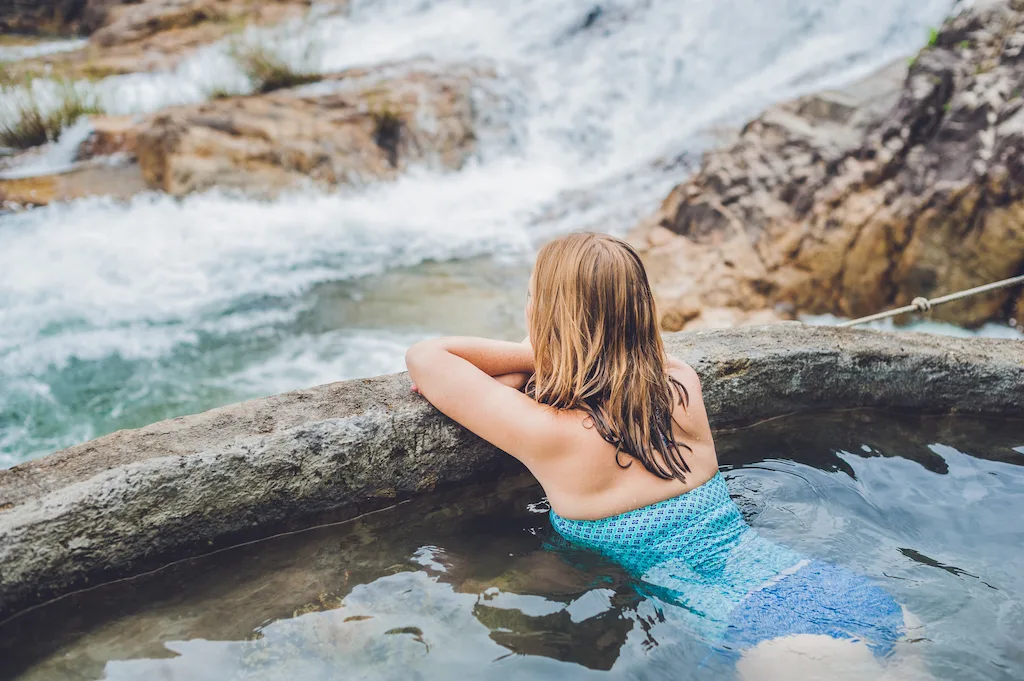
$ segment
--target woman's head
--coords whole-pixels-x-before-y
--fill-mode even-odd
[[[532,276],[528,316],[529,332],[536,359],[536,373],[530,388],[533,395],[540,402],[562,409],[580,409],[588,413],[599,433],[618,450],[641,461],[648,470],[662,478],[681,478],[689,470],[672,435],[672,412],[678,402],[687,400],[684,387],[666,375],[664,346],[660,335],[655,303],[641,258],[631,246],[616,238],[596,233],[573,233],[550,242],[540,250]]]

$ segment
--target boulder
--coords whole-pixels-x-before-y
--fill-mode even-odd
[[[672,191],[657,213],[631,233],[649,265],[667,329],[683,328],[704,319],[703,308],[735,310],[738,318],[762,309],[782,318],[801,312],[860,316],[907,303],[916,296],[932,297],[1024,273],[1024,117],[1024,2],[1004,0],[980,4],[947,22],[932,43],[909,66],[895,65],[844,91],[824,93],[773,107],[746,126],[731,145],[707,155],[698,174]],[[1018,287],[935,308],[935,319],[973,327],[988,321],[1009,319],[1021,292]]]
[[[473,97],[485,94],[478,81],[494,76],[488,69],[469,66],[445,67],[443,73],[427,61],[354,69],[326,76],[317,83],[258,95],[229,97],[195,105],[169,108],[146,116],[90,116],[92,131],[78,149],[78,166],[68,172],[21,179],[0,179],[0,210],[100,194],[123,198],[150,188],[178,196],[214,188],[237,190],[263,197],[310,184],[325,188],[394,179],[414,165],[455,171],[471,158],[476,149]],[[9,160],[4,164],[16,171],[16,164]]]
[[[322,386],[238,404],[112,434],[0,473],[0,621],[26,607],[86,586],[147,571],[174,560],[330,520],[346,518],[436,489],[523,471],[515,461],[451,422],[410,390],[407,375],[397,374]],[[1024,417],[1024,342],[836,329],[785,323],[763,327],[677,334],[665,338],[668,351],[692,364],[703,379],[705,400],[715,428],[741,425],[806,409],[897,408]]]
[[[413,165],[456,170],[476,151],[471,95],[475,81],[486,74],[479,69],[459,67],[439,72],[422,63],[345,71],[311,85],[254,96],[225,98],[197,105],[172,108],[137,120],[96,118],[96,133],[82,146],[83,157],[115,151],[133,154],[149,187],[178,196],[215,187],[242,190],[255,195],[274,195],[282,190],[310,183],[325,187],[393,179]]]

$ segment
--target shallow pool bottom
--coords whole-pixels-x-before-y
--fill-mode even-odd
[[[73,595],[29,612],[0,627],[0,677],[22,679],[304,679],[524,679],[604,676],[651,679],[732,678],[732,666],[707,658],[705,645],[672,625],[661,604],[637,595],[629,575],[600,557],[580,552],[570,560],[544,548],[551,535],[541,490],[529,478],[521,477],[423,498],[343,524],[275,538],[177,564],[148,575]],[[935,679],[1024,679],[1024,570],[1024,421],[853,411],[790,416],[718,436],[720,458],[731,492],[747,519],[764,535],[808,555],[845,566],[875,579],[924,622],[926,640],[920,646]]]

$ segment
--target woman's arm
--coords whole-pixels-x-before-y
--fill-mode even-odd
[[[534,373],[531,359],[531,365],[528,371],[509,373],[498,375],[493,375],[494,379],[503,385],[522,391]],[[520,344],[530,349],[532,354],[532,345],[528,336]],[[416,384],[414,382],[411,388],[414,393],[420,392]],[[475,339],[478,340],[487,340],[485,339]]]
[[[405,354],[410,376],[421,394],[440,411],[479,436],[530,465],[545,454],[557,431],[555,412],[492,377],[532,373],[534,365],[533,349],[526,344],[467,337],[451,337],[428,340],[415,344]]]
[[[528,383],[534,372],[532,364],[529,371],[506,374],[494,377],[496,380],[504,385],[511,387],[517,390],[522,391]],[[520,343],[530,349],[532,354],[532,345],[528,336]]]
[[[523,373],[502,374],[504,375],[493,377],[501,384],[512,388],[518,391],[522,391],[528,383],[532,373],[521,372]]]

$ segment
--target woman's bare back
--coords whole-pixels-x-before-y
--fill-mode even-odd
[[[676,479],[665,480],[648,471],[641,463],[622,453],[616,458],[616,448],[604,440],[591,423],[588,415],[580,411],[566,411],[559,415],[565,445],[560,456],[549,458],[530,468],[544,488],[555,511],[566,519],[591,520],[613,516],[678,496],[703,484],[712,478],[718,470],[718,463],[698,376],[692,368],[677,360],[669,360],[669,374],[685,386],[689,403],[676,405],[673,415],[673,433],[679,443],[690,472],[683,481]]]

